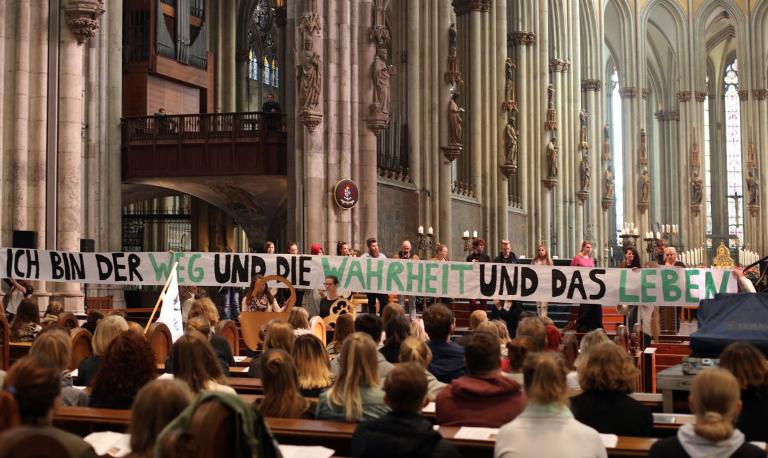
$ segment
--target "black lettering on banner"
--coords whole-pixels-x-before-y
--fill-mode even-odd
[[[135,254],[128,254],[128,261],[129,277],[130,281],[143,281],[142,275],[140,273],[138,269],[140,265],[141,261],[139,256]]]
[[[264,276],[266,271],[266,264],[264,259],[260,256],[253,255],[255,256],[251,256],[251,267],[250,280],[254,279],[258,274]]]
[[[28,277],[30,278],[39,279],[39,254],[37,250],[29,250],[28,261]],[[34,266],[34,275],[32,269]]]
[[[290,273],[290,264],[287,258],[283,256],[276,256],[276,267],[277,275],[282,276],[287,278]]]
[[[299,275],[298,284],[304,286],[310,286],[309,275],[305,278],[305,273],[310,275],[311,271],[309,264],[313,258],[310,256],[299,256]]]
[[[567,285],[567,278],[565,274],[561,271],[553,268],[551,273],[552,277],[552,297],[558,297],[564,293]]]
[[[122,282],[127,281],[127,277],[120,272],[128,267],[122,263],[122,258],[126,255],[123,253],[112,253],[114,272],[114,277],[115,281]]]
[[[6,273],[3,277],[12,277],[13,253],[12,249],[7,249],[6,262]]]
[[[582,300],[587,298],[587,297],[580,271],[577,270],[573,272],[567,295],[568,299],[573,299],[574,293],[577,288],[581,295]]]
[[[53,280],[60,280],[64,278],[64,270],[61,265],[62,259],[58,252],[50,252],[51,271]]]
[[[244,261],[239,254],[233,254],[232,257],[232,277],[231,279],[232,283],[247,282],[248,278],[247,277],[249,269],[248,268],[249,260],[247,256],[246,256]]]
[[[224,255],[224,259],[225,263],[223,272],[221,269],[221,260],[222,256],[217,253],[214,257],[214,270],[216,282],[220,284],[228,283],[230,276],[230,255],[228,254]]]
[[[520,282],[521,296],[525,297],[531,295],[535,293],[538,287],[538,276],[535,270],[531,268],[527,267],[523,267],[521,271],[521,280]]]
[[[599,286],[599,290],[597,294],[590,295],[590,299],[594,300],[597,299],[602,299],[606,291],[606,286],[602,278],[599,277],[599,275],[604,275],[607,271],[604,269],[592,269],[589,273],[589,278],[595,283]]]
[[[501,295],[505,294],[505,287],[507,294],[513,295],[516,294],[517,290],[518,280],[518,267],[513,267],[513,274],[514,275],[510,276],[506,266],[501,265],[500,269],[499,294]]]
[[[296,256],[291,256],[291,266],[290,277],[289,279],[292,284],[296,284],[296,272],[297,268],[296,267],[297,261]]]
[[[85,280],[85,271],[83,253],[69,253],[68,255],[71,268],[71,274],[72,274],[68,280]]]
[[[480,271],[480,289],[481,295],[488,297],[493,296],[495,292],[496,288],[496,265],[487,266],[481,263],[479,267]],[[486,282],[485,273],[486,267],[490,267],[491,275],[490,282]]]
[[[113,267],[110,259],[104,255],[96,254],[95,257],[96,259],[99,278],[100,282],[111,278]]]
[[[26,254],[25,250],[21,249],[17,250],[14,256],[14,263],[13,274],[12,276],[20,278],[24,278],[26,276],[25,273],[20,270],[20,259],[22,255]]]

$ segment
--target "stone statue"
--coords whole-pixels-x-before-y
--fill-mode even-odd
[[[647,168],[643,167],[640,178],[640,197],[639,202],[644,203],[648,203],[649,201],[650,183],[650,179]]]
[[[748,199],[747,201],[748,205],[754,206],[759,205],[759,197],[758,180],[755,175],[753,170],[750,170],[747,179],[746,179],[748,195]]]
[[[557,130],[557,126],[556,113],[554,106],[554,95],[555,91],[554,87],[552,83],[550,83],[547,88],[548,98],[547,106],[546,119],[544,126],[546,130]]]
[[[604,134],[603,149],[601,157],[602,162],[610,162],[612,158],[611,151],[610,138],[610,134],[611,134],[609,125],[605,123],[604,128]]]
[[[585,109],[582,108],[581,112],[580,113],[580,127],[582,131],[586,131],[587,127],[588,115]]]
[[[463,79],[459,67],[457,49],[458,42],[456,24],[452,23],[449,28],[449,45],[447,59],[447,68],[443,78],[447,84],[451,84],[455,86],[463,83]]]
[[[322,86],[322,61],[318,53],[313,50],[314,43],[312,39],[308,37],[304,39],[304,45],[300,63],[297,67],[297,76],[299,80],[299,101],[302,109],[311,111],[318,106],[319,102],[320,93]]]
[[[516,121],[514,117],[505,125],[504,133],[505,163],[509,164],[517,168],[518,158],[518,135],[515,127]]]
[[[757,166],[756,159],[756,154],[754,142],[750,141],[748,146],[747,153],[747,166],[750,167],[755,167]]]
[[[553,83],[549,83],[547,88],[548,100],[548,108],[554,108],[554,97],[555,91]]]
[[[389,113],[390,92],[390,79],[391,75],[395,74],[395,68],[391,65],[387,65],[386,61],[387,57],[387,50],[383,48],[379,48],[377,52],[372,65],[373,93],[373,109],[377,112],[387,114]]]
[[[702,203],[703,193],[703,181],[699,175],[697,170],[694,170],[694,172],[691,184],[691,204],[695,205],[699,205]]]
[[[581,161],[580,168],[581,188],[581,192],[587,193],[590,189],[591,173],[591,166],[588,158],[585,153]]]
[[[614,196],[615,179],[612,171],[612,167],[609,163],[604,172],[603,177],[604,194],[603,198],[607,200],[612,200]]]
[[[701,165],[700,160],[700,155],[697,138],[696,130],[694,127],[693,132],[691,147],[691,167],[699,170]]]
[[[642,166],[646,166],[648,164],[647,147],[647,135],[645,129],[641,127],[640,132],[640,143],[638,155],[639,164]]]
[[[455,23],[451,23],[449,27],[449,54],[457,55],[457,43],[458,45],[457,36],[457,29]]]
[[[459,107],[456,101],[459,95],[457,92],[451,93],[447,108],[448,126],[449,145],[462,145],[462,134],[463,122],[461,114],[465,110]]]
[[[557,178],[558,174],[558,153],[557,138],[553,137],[548,144],[546,148],[546,156],[548,167],[548,178]]]
[[[505,62],[505,102],[515,101],[516,97],[515,92],[514,73],[516,69],[516,65],[512,62],[511,58],[507,58]]]

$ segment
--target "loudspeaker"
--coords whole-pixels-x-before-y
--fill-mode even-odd
[[[13,231],[12,240],[12,246],[16,248],[37,249],[37,232],[33,231]]]
[[[80,252],[95,252],[95,240],[93,239],[80,239]]]

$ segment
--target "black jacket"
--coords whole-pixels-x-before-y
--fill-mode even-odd
[[[460,458],[461,455],[456,447],[443,439],[439,432],[435,431],[431,422],[418,414],[401,412],[392,412],[378,419],[360,423],[353,434],[351,446],[351,452],[354,457],[376,458],[380,457],[419,458],[423,457],[440,458]]]
[[[736,423],[736,427],[745,435],[747,441],[768,441],[768,389],[764,388],[749,387],[741,392],[741,398],[743,406]]]
[[[671,436],[657,441],[652,445],[649,451],[649,458],[688,458],[689,456],[683,448],[677,436]],[[748,442],[744,442],[740,448],[728,458],[766,458],[766,452]]]
[[[503,257],[502,253],[498,253],[500,254],[494,258],[493,262],[496,263],[516,264],[518,263],[518,259],[515,253],[511,252],[509,257]]]
[[[654,423],[652,413],[650,409],[626,394],[618,392],[607,392],[587,391],[570,399],[571,408],[577,420],[595,429],[601,433],[623,436],[629,436],[652,437]]]
[[[475,260],[478,262],[491,262],[490,258],[487,254],[483,253],[477,254],[473,252],[466,258],[466,262],[471,262]]]
[[[79,386],[90,386],[92,381],[95,376],[97,371],[100,366],[101,359],[100,356],[95,355],[91,355],[80,362],[77,369],[78,371],[76,385]]]
[[[517,328],[523,308],[518,301],[512,301],[512,304],[509,310],[504,309],[504,307],[497,309],[494,304],[490,309],[489,320],[495,320],[500,319],[506,323],[509,334],[513,338],[515,337]]]

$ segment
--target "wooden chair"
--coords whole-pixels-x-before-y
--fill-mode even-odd
[[[259,332],[262,326],[266,326],[271,320],[278,320],[287,321],[288,317],[288,312],[241,312],[239,316],[241,330],[246,346],[253,351],[258,351],[260,340]]]
[[[320,339],[324,346],[326,346],[326,326],[324,320],[318,316],[314,316],[310,321],[310,329],[311,333]]]
[[[164,364],[168,356],[169,356],[172,344],[172,337],[169,328],[164,323],[156,322],[149,327],[146,337],[149,342],[155,356],[155,362],[158,364],[162,363]]]
[[[0,369],[6,371],[8,370],[10,363],[10,328],[4,314],[0,314]]]
[[[92,334],[86,329],[78,327],[70,330],[70,334],[72,346],[72,351],[69,366],[69,370],[73,370],[77,368],[82,360],[92,355]]]
[[[226,339],[230,346],[233,355],[239,355],[239,345],[240,338],[238,329],[236,323],[231,320],[222,320],[216,325],[215,332],[218,335]]]
[[[73,313],[69,312],[64,312],[59,315],[59,318],[56,324],[67,329],[72,330],[79,327],[79,321]]]
[[[59,457],[69,456],[69,453],[63,443],[50,434],[44,432],[38,427],[21,426],[11,429],[0,435],[0,458],[36,458]]]

